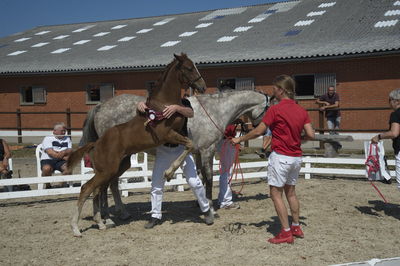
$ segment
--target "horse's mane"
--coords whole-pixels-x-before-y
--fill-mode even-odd
[[[168,75],[169,72],[172,68],[174,64],[174,63],[178,60],[174,58],[166,67],[164,71],[161,73],[159,77],[155,83],[155,84],[154,88],[149,91],[148,92],[148,96],[151,97],[154,89],[159,89],[165,80]]]

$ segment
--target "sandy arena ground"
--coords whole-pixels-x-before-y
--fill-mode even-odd
[[[80,228],[84,230],[82,238],[74,238],[69,226],[70,217],[77,200],[76,195],[61,197],[45,197],[0,201],[0,220],[1,234],[0,265],[214,265],[325,265],[399,256],[400,215],[399,194],[395,184],[387,185],[378,182],[377,185],[390,203],[385,204],[372,187],[365,179],[349,178],[314,178],[306,181],[302,176],[297,187],[297,191],[301,204],[301,221],[305,235],[305,239],[297,239],[293,245],[284,244],[278,245],[269,244],[266,240],[279,231],[278,220],[264,180],[254,179],[245,185],[242,196],[238,200],[241,206],[240,210],[217,210],[220,216],[212,226],[205,225],[191,191],[177,192],[169,191],[165,193],[163,224],[149,230],[142,228],[149,217],[150,204],[148,190],[134,191],[123,200],[133,217],[127,221],[115,220],[117,227],[101,231],[97,229],[92,220],[92,200],[88,200],[84,207]],[[33,177],[36,170],[22,160],[15,160],[13,169],[23,169],[24,174],[32,170]],[[214,187],[214,200],[217,195],[218,187]]]

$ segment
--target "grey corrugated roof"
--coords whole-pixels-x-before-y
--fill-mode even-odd
[[[19,34],[0,39],[0,74],[36,73],[45,72],[73,72],[162,67],[171,61],[173,53],[185,52],[198,64],[209,64],[296,59],[394,51],[400,51],[400,0],[300,0],[261,5],[157,17],[38,27]],[[117,41],[126,36],[135,36],[135,38],[125,42]],[[110,50],[98,51],[99,47],[117,45]],[[58,54],[50,53],[60,48],[70,48],[66,51]],[[181,41],[173,46],[161,47],[164,43]],[[179,37],[183,32],[197,32],[191,36]],[[235,37],[230,41],[218,42],[225,36]],[[201,23],[212,23],[209,27],[195,28]],[[80,40],[91,40],[85,44],[73,45]],[[110,32],[100,37],[92,36],[102,32]],[[153,29],[146,33],[136,33],[143,29]],[[171,21],[161,25],[153,25],[164,20]],[[73,31],[86,27],[91,27],[78,33]],[[31,47],[39,43],[49,43],[40,47]],[[119,29],[110,29],[119,25],[127,25]],[[61,35],[69,35],[62,39],[53,39]],[[11,55],[19,51],[26,51],[17,55]],[[234,32],[239,27],[244,31]],[[36,34],[46,31],[50,32],[40,35]]]

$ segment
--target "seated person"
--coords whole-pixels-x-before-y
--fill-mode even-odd
[[[2,179],[11,178],[11,171],[9,171],[9,166],[8,159],[11,158],[11,153],[9,147],[7,143],[4,139],[0,139],[0,178]]]
[[[66,131],[64,123],[60,122],[54,125],[53,136],[46,136],[42,143],[42,150],[43,150],[40,163],[41,163],[42,176],[51,176],[56,169],[64,174],[70,174],[67,172],[66,161],[68,157],[72,152],[72,143],[70,137],[65,136]],[[46,183],[46,188],[50,187],[50,185]]]

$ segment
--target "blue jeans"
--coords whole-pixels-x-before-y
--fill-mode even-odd
[[[339,116],[337,117],[327,117],[327,123],[328,129],[339,129],[340,125],[341,117]],[[329,134],[332,135],[336,135],[339,133],[335,131],[329,131]]]

